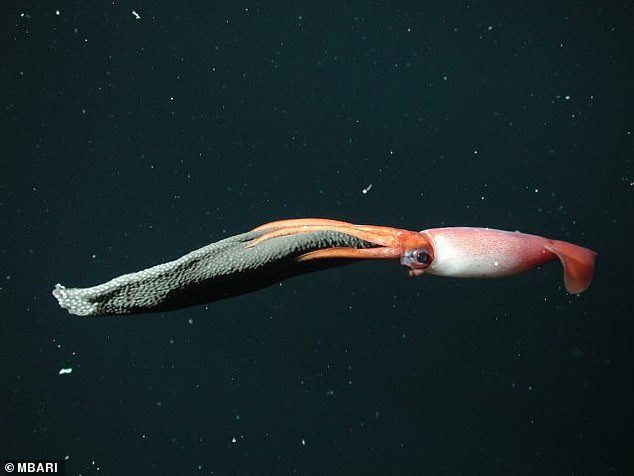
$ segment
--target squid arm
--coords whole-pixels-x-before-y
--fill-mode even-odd
[[[57,284],[53,292],[60,305],[74,315],[118,315],[170,310],[213,301],[249,292],[302,273],[337,266],[360,259],[382,259],[397,260],[409,269],[410,276],[429,275],[490,278],[515,275],[558,259],[563,264],[565,288],[571,293],[581,293],[587,289],[592,279],[596,252],[570,243],[522,233],[483,228],[457,227],[429,229],[418,232],[382,226],[353,224],[336,220],[307,218],[275,221],[260,226],[249,232],[219,241],[187,254],[178,259],[133,273],[123,275],[99,285],[86,288],[70,288]]]

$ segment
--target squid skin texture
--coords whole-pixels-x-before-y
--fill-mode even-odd
[[[266,230],[255,230],[227,238],[191,252],[175,260],[136,272],[122,275],[99,285],[85,288],[69,288],[57,283],[52,293],[58,301],[60,306],[72,314],[81,316],[126,315],[173,310],[210,302],[254,291],[299,274],[342,265],[354,262],[354,260],[323,260],[303,262],[295,259],[302,254],[319,249],[338,247],[370,248],[373,244],[342,232],[328,231],[309,232],[280,237],[264,241],[252,247],[247,247],[249,242],[263,235]]]

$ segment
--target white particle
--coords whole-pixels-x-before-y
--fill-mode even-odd
[[[56,10],[55,13],[58,17],[60,14],[60,10]]]
[[[495,267],[499,267],[499,263],[500,262],[496,261],[493,263]]]
[[[303,437],[301,440],[301,441],[302,446],[305,446],[306,445],[306,441]]]
[[[68,374],[72,373],[73,369],[74,368],[61,368],[58,373],[58,375],[61,375]]]
[[[141,18],[139,14],[134,10],[131,11],[133,12],[131,12],[133,16],[134,16],[136,20],[139,20]]]
[[[362,188],[362,192],[363,194],[367,194],[371,189],[373,185],[370,183],[368,186],[363,189]]]

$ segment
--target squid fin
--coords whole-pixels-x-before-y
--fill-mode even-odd
[[[566,242],[556,240],[552,240],[546,247],[558,257],[564,268],[564,283],[567,291],[572,294],[580,293],[586,290],[590,285],[593,275],[595,263],[596,252],[586,248]]]

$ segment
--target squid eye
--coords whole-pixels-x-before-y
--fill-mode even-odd
[[[401,256],[400,263],[403,265],[408,267],[412,270],[423,270],[429,267],[432,263],[434,258],[432,253],[428,249],[422,248],[417,249],[408,250]]]
[[[416,262],[425,265],[429,265],[431,262],[431,257],[428,251],[424,249],[419,249],[419,250],[414,251],[413,256]]]

